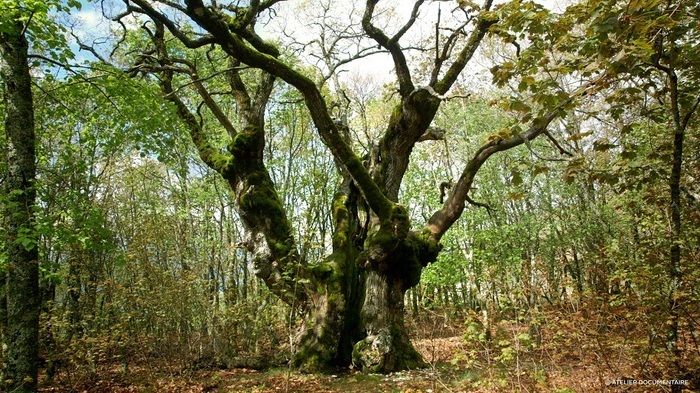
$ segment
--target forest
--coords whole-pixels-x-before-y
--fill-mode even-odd
[[[700,5],[691,0],[0,0],[0,275],[0,392],[680,392],[700,391]]]

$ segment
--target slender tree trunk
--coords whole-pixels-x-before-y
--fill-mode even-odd
[[[667,70],[669,92],[674,128],[673,159],[671,175],[669,183],[670,192],[671,224],[672,230],[669,267],[670,288],[669,295],[669,321],[667,335],[667,348],[671,353],[673,365],[677,373],[681,374],[684,370],[682,363],[682,353],[678,346],[679,324],[680,319],[679,310],[679,301],[682,293],[680,289],[682,282],[681,257],[682,227],[682,221],[681,189],[680,185],[682,172],[683,150],[685,131],[693,114],[697,110],[700,98],[683,116],[679,100],[678,77],[672,64]],[[672,385],[672,392],[682,392],[682,385]]]
[[[418,293],[419,289],[418,287],[414,287],[411,292],[411,301],[412,313],[412,317],[415,318],[418,316],[418,307],[419,302],[418,299]]]
[[[679,311],[677,295],[681,282],[682,277],[681,270],[681,237],[682,233],[681,220],[680,180],[681,176],[684,133],[682,129],[677,129],[674,136],[673,162],[670,183],[672,243],[670,250],[670,255],[669,274],[670,280],[669,307],[670,320],[668,329],[667,346],[673,358],[673,362],[676,370],[681,371],[681,353],[678,347]],[[680,386],[673,385],[673,392],[680,391]]]
[[[460,298],[458,295],[457,290],[457,286],[456,284],[452,284],[449,288],[452,299],[452,301],[453,311],[457,311],[461,309]]]
[[[575,280],[577,292],[579,298],[583,295],[583,275],[582,270],[577,251],[575,246],[573,246],[572,249],[573,258],[575,275]]]
[[[31,81],[28,64],[28,46],[22,23],[12,21],[0,35],[0,50],[2,57],[1,71],[4,84],[5,126],[7,145],[6,153],[7,167],[5,190],[6,199],[4,212],[8,265],[5,274],[6,317],[3,339],[6,348],[2,381],[6,392],[31,392],[36,390],[38,363],[38,340],[40,301],[38,278],[38,252],[36,240],[34,211],[36,194],[34,183],[36,174],[34,117]]]
[[[68,324],[67,328],[68,332],[68,340],[70,341],[74,335],[81,336],[80,322],[82,318],[81,315],[80,298],[82,293],[82,287],[80,265],[82,262],[82,252],[75,247],[68,260],[68,276],[66,280],[67,288],[67,295],[65,298],[66,303]]]

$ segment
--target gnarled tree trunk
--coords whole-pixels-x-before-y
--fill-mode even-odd
[[[419,368],[426,365],[420,355],[414,348],[411,343],[404,325],[404,292],[402,280],[380,274],[374,271],[369,273],[366,285],[366,295],[363,306],[362,317],[367,336],[355,345],[353,355],[353,363],[365,370],[376,372]]]
[[[363,337],[360,318],[361,302],[363,294],[365,275],[358,267],[356,263],[363,237],[362,229],[358,222],[357,208],[358,198],[357,192],[351,184],[350,179],[346,178],[340,190],[334,197],[333,206],[334,229],[333,240],[333,252],[322,263],[311,267],[315,289],[310,296],[309,315],[303,328],[294,360],[295,364],[305,371],[314,371],[345,367],[350,364],[353,344]]]

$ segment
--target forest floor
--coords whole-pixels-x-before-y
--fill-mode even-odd
[[[400,392],[404,393],[463,392],[557,392],[670,392],[669,386],[632,386],[611,383],[617,379],[661,376],[665,373],[657,355],[645,351],[646,338],[639,335],[641,325],[632,315],[612,313],[606,317],[580,310],[572,315],[550,312],[542,314],[541,342],[537,343],[530,337],[527,325],[514,321],[502,321],[491,328],[493,336],[489,341],[482,336],[468,318],[456,323],[454,317],[443,316],[410,323],[416,337],[414,344],[429,364],[428,368],[381,375],[351,371],[330,375],[304,374],[285,368],[258,370],[240,368],[195,370],[169,364],[130,366],[126,374],[120,365],[104,366],[90,378],[57,378],[52,384],[41,387],[40,392],[174,392],[190,393],[211,392],[317,392],[321,393],[342,392]],[[687,352],[693,357],[699,357],[696,347]],[[684,391],[696,391],[697,384]]]

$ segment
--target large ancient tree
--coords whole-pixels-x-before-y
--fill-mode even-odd
[[[501,133],[477,148],[441,205],[424,224],[411,222],[407,208],[400,204],[400,188],[416,143],[441,137],[441,131],[430,126],[443,100],[469,63],[485,36],[492,30],[515,42],[499,25],[499,10],[492,9],[492,0],[479,6],[466,2],[450,3],[459,23],[443,27],[437,19],[432,47],[425,47],[427,71],[414,76],[401,41],[418,19],[422,8],[433,2],[413,1],[409,19],[392,34],[376,25],[377,0],[367,0],[360,21],[336,34],[334,39],[321,45],[327,49],[344,38],[359,39],[365,46],[353,55],[358,58],[373,50],[388,52],[393,60],[399,100],[391,112],[386,114],[386,130],[362,157],[355,152],[347,123],[331,114],[330,94],[322,87],[339,64],[349,62],[354,56],[337,57],[323,53],[329,74],[316,81],[283,56],[275,43],[263,39],[256,30],[258,19],[271,17],[279,0],[252,0],[246,3],[192,0],[174,1],[124,0],[126,8],[112,19],[119,21],[132,14],[148,20],[143,26],[150,40],[130,72],[157,77],[165,98],[173,103],[203,161],[227,180],[237,199],[239,214],[250,234],[249,249],[255,253],[254,263],[257,274],[279,298],[308,314],[295,357],[295,364],[309,371],[353,364],[368,370],[384,372],[422,366],[424,361],[410,343],[404,325],[404,292],[418,284],[423,267],[434,261],[441,250],[440,240],[464,211],[478,169],[494,154],[523,144],[546,133],[548,125],[563,114],[574,98],[583,94],[590,83],[575,91],[550,94],[511,131]],[[322,261],[307,261],[302,257],[288,217],[262,157],[265,141],[265,111],[276,79],[294,87],[302,96],[319,136],[333,155],[342,181],[334,195],[332,249]],[[230,139],[227,149],[218,149],[206,135],[203,107]],[[204,62],[188,59],[187,52],[206,52],[210,64],[215,51],[225,54],[226,69],[213,70]],[[213,81],[225,76],[227,90],[214,90]],[[529,7],[534,14],[542,9]],[[589,73],[587,83],[595,78]]]

